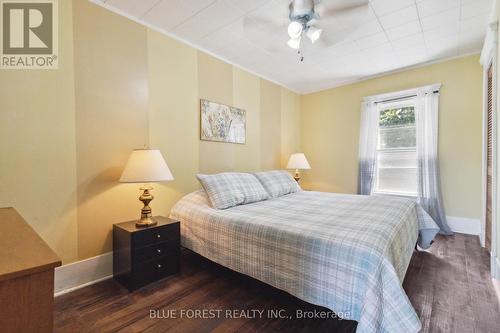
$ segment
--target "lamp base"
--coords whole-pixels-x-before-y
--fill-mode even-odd
[[[138,221],[137,221],[135,225],[140,228],[153,226],[157,224],[157,220],[156,222],[152,217],[148,217],[144,218],[140,217],[142,218]]]
[[[299,170],[297,168],[295,172],[294,179],[295,179],[298,184],[300,180],[301,179]]]
[[[148,227],[156,225],[158,223],[153,219],[152,214],[152,210],[149,204],[154,198],[149,191],[153,188],[151,187],[144,187],[140,189],[144,191],[143,193],[139,198],[140,201],[143,202],[144,206],[141,210],[141,216],[140,220],[135,223],[136,227]]]

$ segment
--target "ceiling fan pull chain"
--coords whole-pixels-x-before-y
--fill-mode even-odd
[[[302,61],[303,63],[304,57],[300,49],[299,50],[298,48],[297,53],[299,55],[299,59],[301,63]]]

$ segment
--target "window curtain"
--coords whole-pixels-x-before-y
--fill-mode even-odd
[[[418,174],[418,196],[417,201],[422,208],[429,214],[440,228],[440,234],[449,235],[453,234],[447,222],[442,203],[442,198],[440,184],[440,178],[438,158],[438,116],[439,94],[432,90],[418,90],[416,101],[416,120],[417,142]]]
[[[376,156],[378,133],[379,114],[376,103],[373,101],[367,101],[362,103],[360,136],[359,158],[358,193],[364,195],[370,195],[374,185],[376,165]]]

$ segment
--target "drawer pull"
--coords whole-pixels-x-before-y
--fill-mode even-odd
[[[161,249],[157,249],[157,253],[161,253]]]
[[[162,268],[162,265],[161,264],[157,264],[157,268],[160,268],[158,269]]]
[[[157,238],[161,238],[161,235],[159,234],[157,234]]]

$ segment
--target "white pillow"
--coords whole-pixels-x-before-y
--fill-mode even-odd
[[[212,207],[216,209],[225,209],[235,206],[269,199],[269,195],[259,181],[254,175],[247,173],[226,172],[212,175],[197,174],[197,177],[205,191],[206,192]]]
[[[271,170],[273,171],[258,172],[254,174],[261,183],[271,198],[277,197],[292,193],[298,192],[302,190],[297,182],[287,171],[283,170]]]

